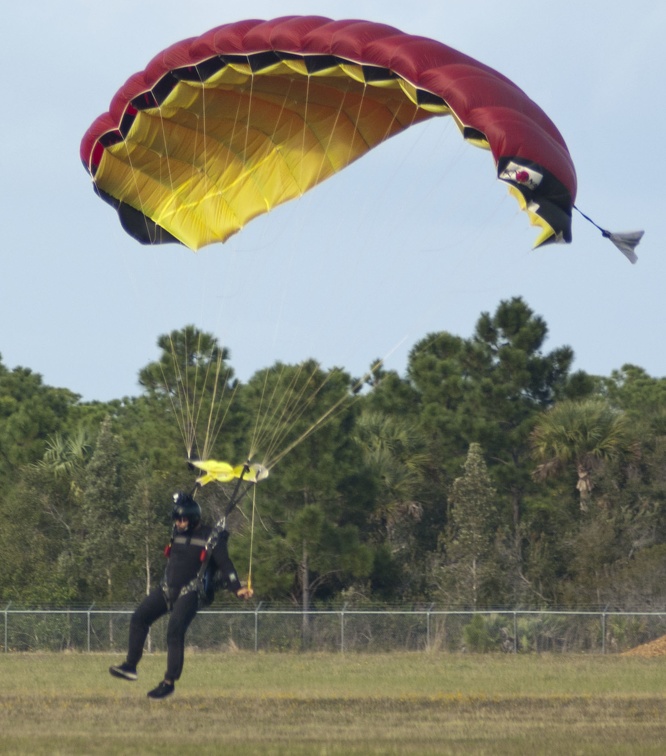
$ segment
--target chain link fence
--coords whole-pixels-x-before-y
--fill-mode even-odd
[[[355,652],[424,651],[529,653],[534,652],[589,653],[618,653],[666,635],[666,612],[552,611],[470,611],[440,610],[433,607],[418,609],[356,609],[347,607],[307,611],[258,606],[251,610],[208,609],[201,611],[188,630],[187,647],[203,651],[222,651],[236,649],[247,651],[280,652],[309,651]],[[10,605],[3,609],[3,652],[75,650],[86,652],[125,652],[132,609],[104,609],[93,606],[86,609],[34,609],[14,608]],[[149,639],[149,651],[164,651],[166,647],[166,617],[153,626]]]

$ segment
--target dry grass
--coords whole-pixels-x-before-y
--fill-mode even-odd
[[[162,677],[164,656],[145,657],[138,684],[111,679],[106,670],[118,657],[76,654],[0,654],[0,752],[28,754],[214,753],[251,754],[576,754],[662,754],[666,749],[666,659],[611,656],[455,656],[444,654],[337,655],[331,654],[277,655],[230,653],[188,655],[184,676],[173,697],[159,703],[146,698],[145,692]]]
[[[623,653],[626,656],[634,656],[646,658],[651,658],[663,656],[666,656],[666,636],[662,636],[652,641],[635,647]]]

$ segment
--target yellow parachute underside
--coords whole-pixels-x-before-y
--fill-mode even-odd
[[[208,244],[224,241],[255,217],[297,197],[355,161],[379,143],[419,121],[449,112],[444,105],[416,105],[414,89],[402,79],[366,84],[359,66],[343,63],[307,76],[302,61],[282,61],[255,74],[242,62],[227,66],[204,82],[180,81],[161,105],[138,112],[124,141],[106,148],[95,175],[95,183],[118,199],[136,208],[194,251]]]

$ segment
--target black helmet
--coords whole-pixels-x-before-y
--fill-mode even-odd
[[[173,496],[174,504],[172,512],[172,521],[184,517],[188,518],[190,529],[197,527],[201,519],[201,510],[200,506],[189,493],[177,492]]]

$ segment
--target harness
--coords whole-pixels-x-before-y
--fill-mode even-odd
[[[171,551],[174,543],[180,543],[189,542],[190,546],[201,546],[200,560],[203,566],[206,550],[209,546],[210,538],[205,539],[201,537],[191,536],[178,532],[176,527],[174,526],[169,544],[165,548],[164,552],[166,557],[170,558]],[[167,570],[166,568],[160,583],[160,587],[170,612],[173,607],[173,602],[171,598],[171,593],[167,581]],[[204,574],[200,568],[197,576],[182,588],[178,594],[178,598],[198,588],[194,583],[201,578],[203,583]],[[210,560],[210,553],[206,559],[206,568]],[[211,554],[217,542],[217,539],[211,548]]]
[[[244,476],[251,470],[250,466],[246,462],[222,517],[212,529],[206,541],[199,539],[203,548],[200,555],[201,564],[196,576],[180,589],[178,598],[192,592],[196,592],[201,606],[205,606],[211,603],[213,599],[214,587],[213,575],[208,571],[212,555],[223,534],[229,535],[226,529],[226,518],[255,483],[250,481],[241,491]],[[166,581],[166,570],[160,585],[170,612],[173,606]],[[170,542],[165,549],[165,555],[169,556],[172,545],[177,538],[181,537],[174,523]],[[200,484],[196,484],[193,493],[197,490]],[[196,543],[196,539],[192,538],[189,543]]]
[[[204,545],[200,556],[201,564],[197,575],[180,590],[179,597],[183,596],[191,592],[196,592],[201,606],[210,604],[213,599],[214,586],[213,575],[209,570],[209,567],[212,555],[223,533],[228,537],[228,533],[225,528],[224,520],[221,520],[212,530]]]

